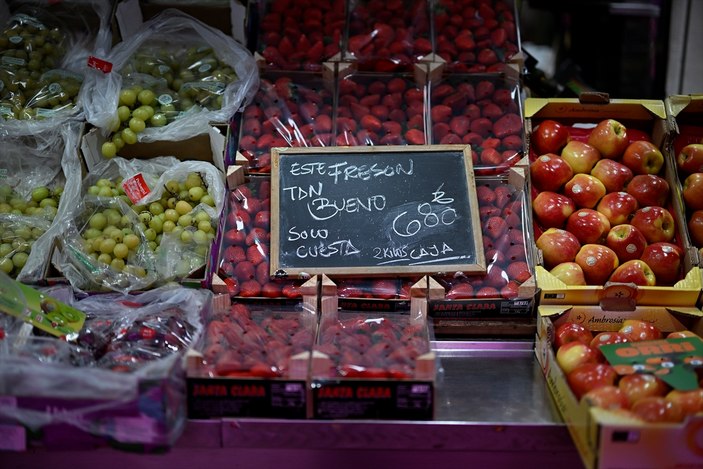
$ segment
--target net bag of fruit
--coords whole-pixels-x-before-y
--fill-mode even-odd
[[[17,406],[0,406],[0,419],[18,423],[34,431],[44,430],[48,435],[52,426],[60,430],[62,435],[100,437],[116,443],[146,445],[150,447],[167,447],[174,443],[183,430],[185,419],[186,393],[182,377],[184,352],[201,337],[203,327],[201,317],[210,314],[212,307],[212,292],[181,287],[164,287],[138,294],[107,293],[82,298],[67,288],[55,287],[41,291],[51,299],[57,299],[86,314],[85,323],[79,332],[61,337],[37,333],[28,323],[21,333],[10,333],[0,340],[0,393],[15,398]],[[67,409],[62,412],[51,412],[52,407]]]
[[[112,66],[112,71],[107,74],[93,69],[85,78],[90,83],[83,88],[82,96],[87,120],[100,129],[106,138],[114,144],[113,152],[104,156],[111,157],[125,144],[163,140],[178,140],[207,132],[210,123],[225,123],[241,108],[251,100],[258,86],[258,72],[253,56],[247,49],[225,34],[178,10],[168,9],[143,24],[133,36],[116,45],[106,59]]]
[[[37,2],[31,5],[25,3],[10,12],[11,5],[0,18],[4,27],[0,37],[0,126],[8,131],[12,132],[28,127],[33,130],[54,126],[58,122],[68,119],[81,117],[81,106],[78,99],[89,54],[106,54],[112,40],[109,26],[110,4],[105,0],[78,0],[69,4],[62,2]]]
[[[12,134],[0,132],[0,221],[0,231],[13,233],[12,240],[6,239],[0,240],[0,266],[4,272],[25,283],[35,283],[43,278],[49,259],[56,230],[52,228],[54,220],[60,218],[67,208],[66,200],[72,199],[80,187],[80,165],[76,152],[82,126],[78,122],[72,121],[51,128],[47,127],[36,131],[25,127]],[[13,270],[9,269],[8,256],[13,262]]]

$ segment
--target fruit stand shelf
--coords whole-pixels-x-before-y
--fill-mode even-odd
[[[535,467],[554,464],[558,467],[580,467],[581,463],[568,432],[551,400],[534,353],[534,343],[530,341],[438,341],[433,344],[440,358],[442,370],[437,387],[436,417],[433,421],[305,420],[254,419],[189,420],[182,437],[167,454],[135,454],[107,448],[58,452],[32,449],[22,453],[0,452],[0,466],[20,468],[51,464],[52,469],[86,467],[90,464],[105,468],[132,467],[217,467],[278,467],[295,468],[325,467],[329,464],[336,468],[357,467],[419,467],[434,464],[454,464],[447,467]]]

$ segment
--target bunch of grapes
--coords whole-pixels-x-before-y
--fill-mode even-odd
[[[49,221],[36,220],[31,217],[0,214],[0,270],[15,279],[25,265],[29,257],[34,242],[45,233],[49,226]]]
[[[154,50],[150,48],[138,52],[122,72],[125,85],[120,92],[117,113],[118,122],[109,140],[102,145],[102,154],[107,158],[113,158],[124,145],[136,143],[139,134],[147,127],[162,127],[188,113],[202,109],[217,110],[222,107],[224,91],[227,85],[236,80],[237,76],[232,68],[218,59],[210,47],[198,48],[193,47],[185,51],[171,52],[165,49]]]
[[[0,214],[9,214],[41,217],[51,221],[55,217],[63,191],[63,187],[59,186],[51,188],[47,186],[39,186],[33,189],[29,200],[19,194],[10,186],[6,184],[0,184]]]

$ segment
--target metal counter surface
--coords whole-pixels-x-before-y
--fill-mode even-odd
[[[532,341],[439,341],[434,343],[442,368],[438,383],[435,421],[372,421],[354,420],[332,421],[260,419],[225,419],[221,421],[191,420],[173,449],[164,455],[139,455],[106,448],[84,451],[51,451],[32,450],[22,453],[0,453],[0,468],[33,468],[50,464],[52,469],[98,466],[102,469],[154,467],[185,468],[212,466],[244,468],[314,468],[331,466],[335,469],[384,467],[388,469],[398,467],[410,468],[442,465],[442,469],[459,468],[525,468],[546,466],[577,468],[583,466],[568,433],[553,404],[534,354]]]

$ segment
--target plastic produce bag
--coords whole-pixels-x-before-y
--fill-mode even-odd
[[[67,4],[63,2],[59,5],[49,2],[23,3],[13,10],[14,5],[10,5],[11,15],[4,20],[5,27],[0,36],[0,78],[2,85],[0,92],[0,124],[10,132],[28,128],[35,130],[55,125],[57,121],[62,121],[72,117],[80,117],[79,91],[82,85],[88,56],[92,54],[106,54],[112,41],[109,25],[110,5],[107,0],[78,0]]]
[[[258,87],[258,71],[252,54],[232,38],[177,10],[168,9],[143,24],[135,35],[114,47],[106,60],[112,64],[112,71],[106,74],[96,71],[88,74],[89,85],[83,88],[82,98],[85,105],[86,119],[100,129],[105,137],[117,132],[117,139],[113,138],[118,152],[122,144],[138,141],[175,140],[191,137],[206,132],[210,122],[226,122],[244,105],[250,101]],[[132,121],[135,117],[142,122],[135,126]],[[145,115],[142,111],[145,105],[150,108]]]
[[[63,340],[38,335],[22,336],[7,335],[0,343],[0,394],[12,397],[17,405],[0,406],[0,417],[24,425],[34,431],[55,425],[61,428],[64,435],[73,430],[119,442],[163,446],[172,444],[179,437],[185,422],[185,389],[182,360],[185,350],[201,336],[203,318],[212,309],[212,293],[202,290],[174,287],[157,289],[137,295],[108,294],[68,299],[69,305],[86,313],[86,323],[78,336]],[[66,410],[62,412],[48,411],[52,404]],[[143,433],[135,429],[150,429]]]

